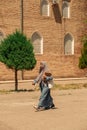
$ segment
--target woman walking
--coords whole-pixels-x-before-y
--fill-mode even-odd
[[[55,106],[53,102],[53,99],[50,94],[50,87],[49,89],[50,81],[52,83],[53,82],[53,78],[52,75],[49,70],[47,66],[46,61],[45,63],[44,61],[40,63],[39,75],[37,77],[33,82],[32,84],[35,85],[37,83],[39,83],[40,91],[41,89],[41,94],[38,105],[33,107],[38,111],[42,110],[51,109],[55,108]]]

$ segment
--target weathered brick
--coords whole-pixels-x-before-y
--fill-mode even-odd
[[[45,60],[48,64],[52,72],[55,77],[80,77],[85,75],[86,74],[86,70],[80,70],[78,66],[80,54],[81,54],[81,46],[82,48],[81,38],[84,33],[87,32],[86,26],[87,26],[84,22],[87,16],[87,0],[71,0],[70,5],[70,18],[68,19],[63,19],[62,16],[62,5],[63,1],[61,0],[60,1],[56,8],[56,12],[54,7],[52,5],[51,0],[49,0],[50,6],[50,15],[49,17],[45,17],[40,15],[40,0],[24,0],[24,32],[27,36],[29,39],[35,31],[37,31],[42,35],[44,44],[44,51],[43,55],[36,55],[37,60],[37,64],[35,69],[32,71],[24,71],[24,79],[29,79],[33,77],[35,77],[38,72],[39,65],[40,61]],[[0,30],[1,32],[2,30],[5,35],[5,36],[11,33],[16,29],[20,29],[20,1],[18,0],[3,0],[1,1],[0,2]],[[68,56],[64,55],[64,37],[67,33],[71,33],[73,35],[74,39],[75,52],[73,56]],[[0,80],[9,80],[14,78],[14,72],[10,70],[5,67],[1,62],[0,64]],[[21,72],[19,72],[19,79],[21,79]]]

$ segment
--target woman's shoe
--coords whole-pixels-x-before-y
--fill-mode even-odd
[[[53,103],[50,107],[50,109],[55,109],[55,105]]]
[[[38,110],[38,106],[34,105],[36,106],[33,106],[34,109]]]
[[[35,110],[36,108],[36,111],[42,111],[46,109],[43,107],[39,107],[35,105],[36,106],[33,106]]]
[[[46,109],[44,107],[40,107],[39,109],[38,107],[38,111],[44,111]]]

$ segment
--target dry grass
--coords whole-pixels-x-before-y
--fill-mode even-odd
[[[0,94],[10,94],[11,91],[7,90],[0,90]]]
[[[87,84],[55,84],[53,88],[51,88],[55,90],[56,89],[63,90],[74,89],[78,89],[87,88]]]
[[[80,89],[87,88],[87,84],[55,84],[53,88],[52,89],[52,90],[56,90],[57,89],[62,90],[75,89]],[[2,89],[4,90],[0,90],[0,94],[9,94],[15,92],[14,90],[8,90]],[[27,92],[38,91],[39,89],[38,85],[34,90],[27,90],[25,89],[19,90],[16,92]]]

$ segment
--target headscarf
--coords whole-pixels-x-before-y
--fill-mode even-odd
[[[45,67],[41,70],[39,68],[39,73],[43,72],[41,71],[45,72],[49,72],[49,70],[46,62],[45,61],[41,61],[40,64],[41,64]]]
[[[45,61],[41,61],[43,62],[39,62],[44,66],[42,70],[40,67],[39,72],[39,74],[35,80],[37,83],[40,83],[44,74],[46,73],[50,73],[50,70],[49,70],[46,62]]]

